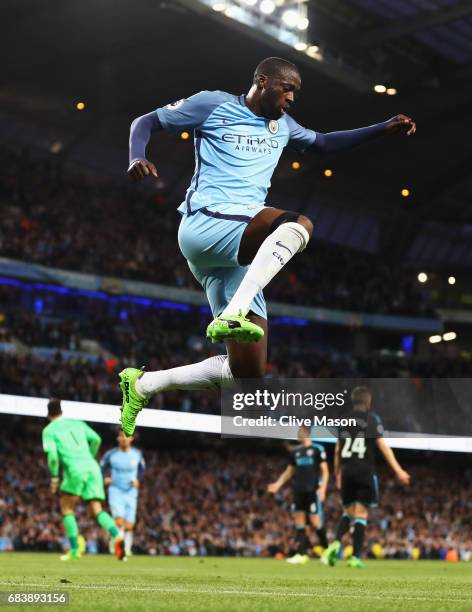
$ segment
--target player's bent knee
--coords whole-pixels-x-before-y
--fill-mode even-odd
[[[62,503],[61,501],[60,505],[62,514],[64,515],[65,514],[73,513],[75,509],[73,504],[67,503]]]
[[[272,223],[270,229],[270,233],[274,232],[277,228],[283,224],[288,223],[297,223],[303,226],[308,233],[310,238],[314,227],[312,221],[306,216],[293,211],[285,211],[277,217]]]
[[[102,511],[103,510],[101,502],[97,500],[93,500],[89,502],[89,510],[92,514],[95,517],[99,515]]]
[[[76,503],[74,498],[68,495],[64,495],[60,497],[60,507],[62,514],[67,514],[72,513],[75,511],[75,507]]]
[[[314,226],[312,221],[307,217],[303,215],[300,215],[297,222],[299,223],[305,228],[311,238],[313,232]]]

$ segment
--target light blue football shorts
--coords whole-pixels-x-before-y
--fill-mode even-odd
[[[187,260],[190,270],[204,289],[214,317],[219,316],[230,301],[247,272],[249,266],[241,266],[238,262],[238,254],[241,238],[249,222],[263,209],[265,205],[248,205],[222,204],[223,205],[205,207],[188,214],[184,214],[181,221],[178,234],[179,245],[182,253]],[[262,291],[259,291],[251,303],[249,310],[267,320],[267,313],[265,301]]]
[[[134,524],[136,520],[137,504],[138,498],[138,490],[133,487],[128,491],[125,491],[110,484],[108,491],[108,501],[112,514],[114,518],[124,518],[126,522],[132,523]]]

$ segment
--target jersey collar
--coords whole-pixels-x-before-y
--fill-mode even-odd
[[[245,94],[241,94],[238,98],[239,103],[246,109],[251,116],[255,118],[264,122],[268,121],[263,117],[256,115],[248,106],[246,102],[246,96]]]

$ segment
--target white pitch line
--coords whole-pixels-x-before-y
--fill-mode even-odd
[[[177,587],[165,587],[131,586],[127,587],[113,584],[111,585],[85,585],[63,584],[47,585],[43,583],[26,583],[0,582],[0,586],[29,587],[40,587],[49,589],[62,590],[74,589],[77,590],[105,590],[136,592],[150,592],[176,594],[189,594],[196,595],[200,594],[246,596],[279,597],[325,597],[343,599],[374,600],[380,600],[389,599],[398,601],[398,595],[384,595],[376,596],[368,595],[310,592],[312,593],[300,592],[278,591],[252,591],[221,589],[192,589]],[[401,601],[423,601],[432,603],[439,602],[445,602],[456,603],[465,602],[470,603],[470,598],[439,598],[402,596]]]

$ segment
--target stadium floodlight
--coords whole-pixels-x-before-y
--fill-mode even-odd
[[[225,11],[225,15],[229,17],[234,19],[238,19],[241,12],[241,9],[237,6],[233,5],[228,7]]]
[[[214,10],[217,12],[221,12],[225,11],[226,7],[226,3],[224,2],[215,2],[212,6],[213,10]]]
[[[249,6],[253,6],[258,3],[256,2],[259,0],[244,0],[244,4],[248,5]]]
[[[457,337],[457,336],[456,332],[450,331],[452,332],[447,332],[443,334],[442,339],[445,341],[451,341],[456,339]]]
[[[381,94],[385,93],[387,89],[385,85],[380,84],[376,84],[374,87],[374,91],[377,93]]]
[[[442,337],[439,335],[434,335],[429,337],[429,342],[432,344],[440,343],[442,341]]]
[[[420,272],[417,277],[417,278],[420,283],[424,283],[428,280],[428,276],[426,273],[422,272]]]
[[[456,278],[453,276],[449,276],[448,281],[448,282],[450,285],[454,285],[456,282]]]
[[[275,8],[275,3],[271,0],[262,0],[262,1],[259,6],[261,12],[264,14],[268,15],[274,12]]]
[[[287,9],[282,15],[282,20],[287,26],[291,28],[295,28],[298,24],[300,17],[298,11],[291,9]]]
[[[309,45],[305,52],[306,52],[307,55],[313,58],[317,58],[318,59],[320,57],[319,52],[320,50],[318,45]]]
[[[397,94],[398,92],[396,88],[387,88],[386,90],[386,94],[390,96],[393,96]]]
[[[308,18],[304,17],[300,17],[297,24],[297,28],[302,31],[307,29],[309,25],[309,21]]]
[[[304,51],[306,50],[308,46],[307,43],[301,41],[297,41],[299,42],[295,43],[294,48],[298,51]]]

